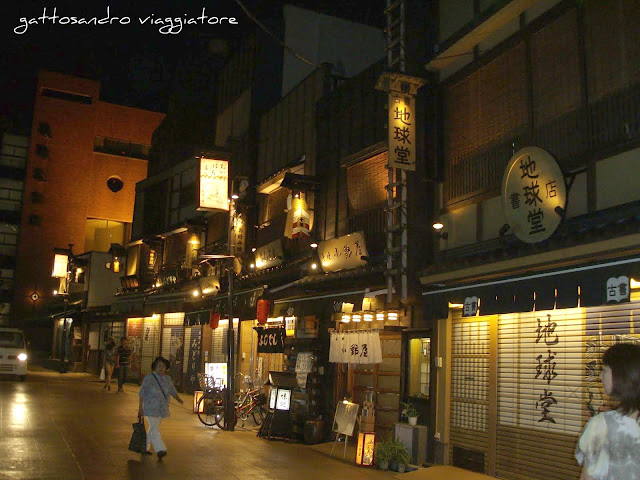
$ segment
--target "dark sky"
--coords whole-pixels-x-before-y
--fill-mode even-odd
[[[208,76],[221,64],[222,57],[211,52],[212,41],[223,39],[238,42],[254,25],[234,0],[186,0],[94,1],[75,2],[69,1],[24,0],[20,2],[5,1],[0,7],[2,29],[0,71],[0,116],[12,117],[17,130],[28,128],[38,69],[43,69],[78,75],[102,80],[102,100],[165,112],[169,95],[185,87],[178,73],[184,69],[202,69],[203,76]],[[384,0],[292,0],[288,3],[382,27]],[[63,25],[41,20],[45,6],[50,17],[55,6],[58,17],[106,18],[108,6],[110,17],[130,17],[130,23],[125,25]],[[264,19],[282,4],[282,0],[243,0],[244,5],[260,19]],[[196,18],[197,25],[184,25],[179,33],[176,21],[173,33],[161,33],[160,28],[169,29],[169,23],[151,24],[153,20],[179,17],[183,18]],[[198,19],[204,7],[209,17],[236,17],[239,25],[202,25]],[[24,18],[36,23],[25,26]],[[143,26],[139,20],[151,17]]]

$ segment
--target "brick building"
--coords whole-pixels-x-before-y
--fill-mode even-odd
[[[14,319],[14,325],[21,326],[44,311],[58,283],[51,276],[54,247],[66,248],[73,243],[73,254],[89,251],[108,251],[111,243],[122,243],[129,239],[135,195],[135,184],[147,176],[147,158],[153,132],[164,118],[163,114],[107,103],[100,100],[100,82],[51,72],[41,72],[38,80],[28,156],[20,237],[18,241]]]

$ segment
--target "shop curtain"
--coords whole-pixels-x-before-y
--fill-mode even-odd
[[[372,364],[382,362],[382,355],[379,334],[377,331],[354,331],[350,332],[331,332],[329,361],[333,363]]]

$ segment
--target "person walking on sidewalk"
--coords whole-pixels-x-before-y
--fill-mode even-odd
[[[131,350],[128,345],[128,341],[127,337],[121,337],[121,343],[117,350],[117,362],[116,366],[118,367],[118,392],[123,392],[123,386],[127,379],[130,362],[130,358],[132,354]]]
[[[169,417],[169,402],[172,395],[181,405],[183,402],[177,392],[169,375],[165,374],[169,369],[170,365],[169,361],[162,357],[157,357],[152,364],[152,373],[145,376],[139,391],[139,406],[138,417],[146,416],[147,418],[149,427],[147,433],[147,449],[146,454],[151,454],[151,447],[155,450],[159,460],[166,456],[167,452],[161,436],[159,428],[163,418]]]
[[[110,386],[111,380],[116,363],[117,352],[117,348],[115,340],[110,337],[105,347],[104,356],[103,367],[105,370],[105,384],[104,388],[110,391]]]

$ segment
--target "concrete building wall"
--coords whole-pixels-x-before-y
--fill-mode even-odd
[[[336,72],[349,79],[385,56],[385,46],[383,33],[380,29],[303,9],[288,4],[284,8],[285,28],[285,43],[291,46],[301,55],[316,65],[324,62],[334,64]],[[296,58],[290,52],[285,52],[283,66],[282,95],[286,94],[313,71],[315,67]],[[355,37],[358,41],[354,42]]]

